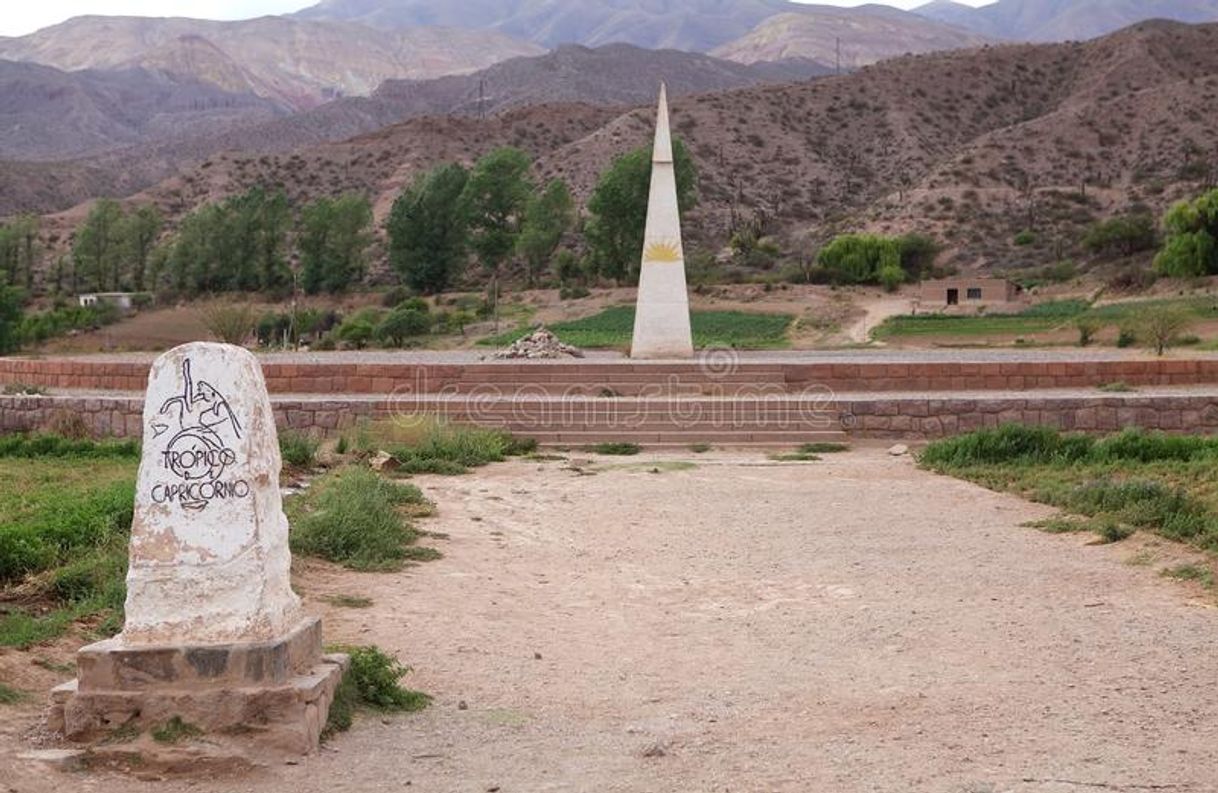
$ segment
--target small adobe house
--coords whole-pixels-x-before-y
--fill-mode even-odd
[[[961,308],[982,308],[999,307],[1019,303],[1023,290],[1016,284],[1006,279],[985,277],[956,277],[947,279],[923,282],[919,287],[918,300],[922,308],[931,310]]]

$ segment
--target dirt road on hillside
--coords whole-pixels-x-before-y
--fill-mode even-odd
[[[311,608],[325,613],[330,640],[380,644],[416,667],[408,682],[436,696],[431,709],[408,717],[364,717],[318,756],[239,779],[137,783],[113,777],[47,774],[20,763],[0,787],[16,793],[166,791],[331,793],[381,791],[542,793],[547,791],[756,792],[951,791],[1218,790],[1218,613],[1193,590],[1159,578],[1152,566],[1130,566],[1128,545],[1088,546],[1084,537],[1046,535],[1019,525],[1050,510],[917,470],[909,460],[868,448],[809,464],[773,464],[757,453],[687,455],[697,467],[657,466],[648,458],[601,459],[574,472],[561,462],[513,461],[464,477],[419,479],[441,510],[426,528],[448,534],[442,560],[396,574],[359,574],[309,565],[298,584]],[[369,610],[341,610],[319,603],[325,594],[364,595],[375,601]],[[12,736],[0,739],[0,767],[14,762]]]

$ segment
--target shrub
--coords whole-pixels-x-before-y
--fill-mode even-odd
[[[1085,458],[1095,441],[1091,437],[1080,435],[1063,435],[1050,428],[1012,424],[1008,424],[992,430],[984,430],[934,442],[924,450],[920,460],[931,466],[950,468],[982,464],[1019,464],[1078,461]]]
[[[637,455],[641,452],[641,448],[638,444],[626,442],[608,442],[594,445],[589,450],[602,455],[625,456]]]
[[[287,465],[298,468],[306,468],[312,466],[315,462],[317,452],[320,446],[320,440],[308,434],[288,429],[279,433],[279,444],[282,460]]]
[[[1082,239],[1083,246],[1093,254],[1131,256],[1136,253],[1153,249],[1158,241],[1154,218],[1146,214],[1133,214],[1112,218],[1092,225]]]
[[[1075,326],[1078,331],[1079,337],[1079,347],[1085,347],[1090,346],[1094,340],[1095,335],[1104,327],[1104,323],[1098,318],[1084,315],[1079,317],[1075,321]]]
[[[1037,240],[1037,235],[1032,230],[1024,230],[1015,235],[1013,242],[1016,246],[1024,247],[1034,245]]]
[[[1181,308],[1168,305],[1160,306],[1149,306],[1138,312],[1134,319],[1141,338],[1161,356],[1192,324],[1192,314]]]
[[[412,670],[375,646],[335,646],[332,650],[348,654],[350,666],[339,686],[332,703],[323,737],[328,737],[336,732],[350,729],[356,709],[364,707],[382,712],[405,712],[421,710],[430,703],[431,697],[423,693],[402,688],[398,681]]]
[[[204,327],[215,337],[222,342],[237,345],[245,343],[255,332],[258,326],[258,320],[251,305],[239,304],[217,303],[205,308],[201,311]]]
[[[417,534],[407,522],[399,507],[412,504],[423,505],[427,503],[418,488],[408,484],[390,482],[363,467],[346,467],[320,479],[304,494],[289,501],[293,525],[290,537],[293,551],[320,557],[357,570],[387,570],[399,568],[407,556],[406,546],[417,540]]]
[[[383,343],[396,347],[401,347],[406,339],[425,335],[431,331],[431,319],[428,314],[403,304],[385,316],[375,330],[377,339]]]

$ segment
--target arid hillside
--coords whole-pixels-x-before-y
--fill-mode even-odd
[[[371,97],[345,97],[305,111],[285,115],[272,102],[246,94],[229,94],[197,82],[144,71],[64,72],[36,65],[0,62],[0,99],[18,122],[0,133],[0,160],[45,160],[39,163],[0,163],[0,216],[17,211],[59,211],[93,197],[130,195],[222,151],[238,151],[248,155],[282,152],[365,134],[414,117],[429,115],[487,115],[527,105],[562,102],[630,106],[652,102],[659,81],[667,81],[671,95],[680,96],[826,75],[828,68],[803,59],[745,65],[693,53],[647,50],[620,44],[595,49],[569,45],[539,56],[515,58],[474,73],[423,80],[386,81]],[[139,95],[129,96],[132,85],[145,88]],[[67,162],[45,162],[57,155]]]
[[[925,5],[915,9],[915,13],[941,22],[966,28],[987,35],[1022,41],[1054,41],[1083,40],[1103,35],[1145,20],[1160,19],[1190,23],[1218,21],[1218,0],[1000,0],[977,8],[949,0],[933,0]]]
[[[975,47],[997,40],[979,34],[883,6],[865,6],[855,9],[824,7],[812,12],[790,12],[769,17],[747,34],[712,51],[715,56],[743,63],[780,60],[786,58],[806,58],[836,66],[839,52],[842,69],[854,69],[896,56]]]
[[[0,113],[5,121],[0,127],[0,160],[54,160],[84,156],[156,140],[226,131],[233,128],[272,120],[286,114],[275,102],[246,93],[235,93],[189,78],[143,69],[65,71],[42,65],[0,60]]]
[[[1086,44],[1014,45],[896,59],[843,76],[801,83],[709,93],[677,99],[671,111],[676,132],[686,140],[701,172],[701,207],[690,216],[690,234],[703,250],[719,250],[734,224],[752,217],[793,253],[811,252],[816,240],[849,228],[927,232],[946,242],[953,263],[1001,269],[1051,263],[1071,255],[1086,224],[1132,208],[1156,212],[1214,180],[1218,133],[1210,122],[1218,109],[1218,27],[1150,22]],[[546,105],[523,108],[484,119],[423,117],[342,142],[259,156],[229,153],[147,191],[139,200],[155,200],[171,218],[211,200],[260,184],[283,185],[295,199],[353,190],[373,196],[381,218],[397,193],[417,172],[447,159],[468,162],[498,145],[516,145],[534,154],[539,176],[562,176],[583,199],[614,155],[649,143],[653,112],[649,104],[627,112],[589,105]],[[80,217],[79,208],[60,222]]]
[[[367,95],[388,78],[426,78],[474,71],[510,57],[540,54],[541,47],[491,31],[425,28],[388,31],[339,22],[311,22],[282,17],[269,17],[233,22],[219,22],[193,19],[83,16],[20,38],[0,38],[0,58],[38,63],[66,70],[141,68],[207,83],[228,92],[245,93],[273,100],[288,109],[304,109],[342,95]]]

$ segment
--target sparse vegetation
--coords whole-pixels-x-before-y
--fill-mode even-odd
[[[1161,570],[1161,575],[1175,580],[1195,582],[1208,589],[1214,589],[1215,581],[1213,570],[1209,567],[1199,564],[1184,564]]]
[[[208,331],[221,342],[237,345],[245,344],[254,334],[258,326],[258,318],[252,306],[248,304],[236,303],[214,303],[202,309],[203,322]]]
[[[334,606],[342,608],[360,609],[369,608],[373,605],[372,599],[366,597],[337,594],[335,595],[328,595],[321,598],[322,601]]]
[[[290,429],[279,432],[279,444],[282,462],[286,465],[296,468],[308,468],[315,464],[317,451],[320,447],[320,440],[311,434]]]
[[[323,738],[351,728],[356,710],[364,708],[380,712],[411,712],[421,710],[430,703],[431,697],[424,693],[403,688],[399,681],[412,670],[375,646],[339,646],[331,648],[335,652],[346,653],[350,658],[350,666],[335,694]]]
[[[1218,439],[1195,436],[1176,436],[1132,430],[1101,438],[1078,434],[1063,434],[1047,428],[1010,425],[931,443],[919,458],[922,466],[998,489],[1008,490],[1088,517],[1086,526],[1110,542],[1125,538],[1135,530],[1146,530],[1209,550],[1218,551],[1218,494],[1210,485],[1218,474]]]
[[[151,728],[150,735],[156,742],[168,744],[177,744],[203,735],[203,730],[197,726],[185,721],[179,716],[174,716],[166,722]]]
[[[638,444],[627,442],[606,442],[590,446],[588,450],[597,454],[609,456],[631,456],[639,454],[642,450]]]
[[[320,477],[305,493],[290,498],[285,505],[292,527],[290,538],[293,551],[326,559],[356,570],[379,571],[399,569],[410,557],[409,547],[417,541],[418,534],[407,520],[407,509],[430,506],[418,488],[410,484],[391,482],[363,467],[349,466]]]
[[[29,698],[26,693],[0,682],[0,705],[11,705],[24,701]]]

